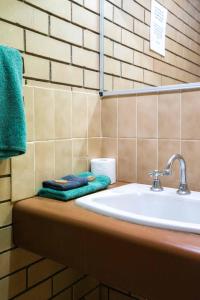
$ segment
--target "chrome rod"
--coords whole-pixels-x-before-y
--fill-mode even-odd
[[[100,49],[99,66],[100,71],[99,76],[99,86],[100,90],[99,92],[100,96],[103,96],[104,90],[104,0],[100,0],[100,22],[99,20],[100,32],[99,44]]]
[[[170,92],[177,91],[182,91],[191,90],[200,89],[200,82],[196,82],[198,83],[191,83],[172,85],[164,86],[152,87],[148,87],[139,89],[135,89],[119,90],[103,92],[102,97],[123,96],[121,95],[138,95],[154,93]]]

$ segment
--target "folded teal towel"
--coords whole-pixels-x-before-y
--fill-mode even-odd
[[[100,190],[106,189],[111,182],[109,177],[105,176],[95,176],[96,179],[94,181],[88,182],[88,185],[77,188],[71,190],[65,191],[54,190],[49,188],[41,188],[38,193],[39,196],[47,198],[51,198],[66,201],[84,196],[88,194],[96,192]],[[92,173],[88,172],[84,172],[79,174],[76,176],[83,177],[94,176]]]
[[[7,158],[25,153],[26,149],[26,133],[25,118],[23,101],[22,92],[22,70],[23,66],[21,54],[18,50],[1,45],[0,48],[0,159],[7,159]]]

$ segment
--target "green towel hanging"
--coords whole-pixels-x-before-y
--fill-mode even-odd
[[[24,106],[22,92],[22,78],[23,64],[22,57],[19,51],[15,49],[6,46],[0,45],[0,159],[6,159],[10,157],[19,155],[24,154],[26,150],[26,126],[25,119]]]

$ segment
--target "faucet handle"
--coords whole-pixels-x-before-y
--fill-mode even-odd
[[[161,185],[161,183],[159,177],[164,175],[162,171],[156,170],[154,170],[148,173],[148,175],[150,175],[153,179],[152,185],[150,189],[152,190],[150,191],[156,191],[154,192],[162,191],[163,189]]]
[[[161,171],[157,170],[153,170],[153,171],[148,172],[148,175],[152,177],[154,177],[152,178],[156,180],[160,177],[158,176],[164,176],[164,173]]]

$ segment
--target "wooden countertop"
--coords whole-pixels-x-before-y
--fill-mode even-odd
[[[37,197],[16,202],[13,209],[14,239],[16,245],[69,266],[73,267],[106,283],[152,300],[185,300],[200,300],[199,284],[200,266],[200,235],[185,233],[155,228],[133,224],[118,220],[95,213],[77,206],[74,201],[64,202]]]

